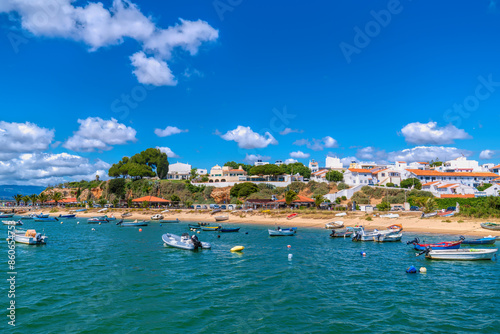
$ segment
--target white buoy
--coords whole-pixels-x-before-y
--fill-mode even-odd
[[[77,224],[81,223],[79,222],[78,220]]]
[[[95,228],[92,228],[92,231],[95,231]]]
[[[60,222],[60,224],[63,224],[63,222]]]
[[[293,257],[293,254],[288,254],[288,260],[290,260],[291,261]]]
[[[426,273],[427,271],[428,270],[424,267],[422,267],[419,269],[420,273]]]

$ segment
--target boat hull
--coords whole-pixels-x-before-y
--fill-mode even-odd
[[[422,251],[428,248],[429,246],[431,249],[442,250],[446,250],[459,249],[461,245],[462,241],[458,241],[460,242],[444,242],[433,244],[414,244],[414,249]]]
[[[295,235],[295,231],[293,230],[268,230],[269,236],[291,236]]]
[[[235,232],[239,232],[240,228],[223,228],[219,230],[219,232],[226,233]]]
[[[180,236],[168,233],[161,236],[164,243],[164,246],[194,251],[196,249],[193,243],[192,243],[190,239],[182,239]],[[200,248],[205,249],[209,249],[211,248],[211,244],[206,242],[201,242],[202,247]]]
[[[376,242],[397,242],[401,241],[402,237],[402,233],[401,232],[396,234],[383,235],[375,237],[373,237],[373,240]]]
[[[488,245],[495,244],[496,240],[496,238],[494,237],[488,237],[486,238],[482,238],[478,239],[468,240],[467,239],[462,242],[462,244],[473,245]]]
[[[487,229],[492,230],[496,230],[500,231],[500,224],[492,223],[481,223],[481,227]]]
[[[490,260],[494,257],[498,250],[499,249],[458,249],[456,250],[431,250],[427,255],[426,253],[426,258],[437,260],[452,260],[463,261],[486,260]]]
[[[326,229],[335,229],[342,228],[344,225],[345,224],[341,221],[333,221],[335,222],[326,223],[325,226]]]

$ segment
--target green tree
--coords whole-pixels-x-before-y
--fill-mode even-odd
[[[80,196],[82,192],[80,187],[79,186],[76,192],[76,200],[79,201]]]
[[[233,161],[229,161],[224,164],[224,166],[228,166],[234,169],[238,169],[240,165],[244,171],[245,170],[248,173],[253,166],[248,164],[241,163],[237,163]]]
[[[203,176],[201,180],[203,182],[208,182],[209,180],[210,179],[206,176]]]
[[[13,197],[16,202],[16,206],[19,206],[19,204],[22,200],[23,199],[23,195],[21,194],[17,194],[14,196]]]
[[[24,202],[24,206],[27,206],[30,201],[30,196],[26,195],[24,197],[23,195],[22,201]]]
[[[98,204],[102,207],[104,207],[108,202],[105,198],[101,197],[98,201]]]
[[[443,162],[438,160],[440,159],[438,158],[437,157],[435,161],[432,161],[431,159],[430,165],[429,163],[430,167],[435,167],[442,166],[443,164]]]
[[[157,176],[161,179],[165,179],[167,177],[169,164],[167,154],[162,152],[158,149],[154,148],[148,148],[146,150],[136,154],[130,158],[124,157],[117,163],[112,165],[107,174],[112,177],[129,176],[137,178]]]
[[[48,195],[45,193],[43,192],[38,195],[38,199],[40,202],[42,206],[48,199]]]
[[[116,197],[114,198],[112,203],[115,208],[118,207],[119,203],[119,199]]]
[[[297,199],[298,197],[297,193],[292,190],[289,190],[285,195],[285,202],[289,207],[293,202],[293,201]]]
[[[284,174],[284,170],[281,167],[274,164],[268,164],[266,165],[254,166],[249,170],[249,174],[252,175],[270,175],[275,176]]]
[[[29,196],[30,198],[31,203],[32,201],[32,206],[35,206],[37,202],[38,198],[38,195],[37,194],[33,194]]]
[[[230,192],[230,196],[233,197],[243,197],[245,198],[254,193],[259,192],[259,189],[257,185],[253,183],[249,182],[245,182],[236,184],[231,188]]]
[[[132,207],[133,203],[131,198],[128,198],[127,201],[127,207],[130,208]]]
[[[314,197],[315,203],[316,208],[319,208],[320,206],[324,201],[324,197],[321,195],[317,195]]]
[[[149,207],[149,202],[147,201],[143,201],[142,203],[142,207],[145,208]]]
[[[391,207],[389,202],[385,201],[380,202],[382,203],[376,205],[377,209],[380,211],[389,211]]]
[[[434,198],[430,197],[418,197],[414,199],[414,202],[420,207],[421,207],[424,213],[428,213],[436,210],[437,206],[436,200]]]
[[[59,200],[60,202],[63,198],[63,197],[62,193],[58,192],[55,192],[51,195],[51,199],[54,200],[54,201],[57,207]]]
[[[325,176],[328,181],[333,182],[339,182],[343,181],[343,173],[342,173],[338,171],[332,170],[328,172],[327,172]]]
[[[171,197],[171,201],[173,202],[177,202],[177,203],[181,201],[181,200],[179,196],[175,194],[174,193]]]
[[[122,178],[119,178],[115,179],[111,179],[108,184],[108,192],[112,194],[114,194],[119,198],[124,198],[125,194],[125,188],[126,180]]]
[[[295,162],[297,163],[285,164],[281,166],[281,167],[286,174],[292,174],[294,175],[298,173],[299,174],[305,178],[310,178],[311,174],[311,170],[306,166],[299,162]]]
[[[420,181],[416,178],[410,178],[402,181],[401,180],[400,187],[403,188],[410,188],[414,187],[414,189],[422,190],[422,185]]]
[[[190,178],[191,180],[196,178],[197,174],[197,168],[192,168],[190,172]]]

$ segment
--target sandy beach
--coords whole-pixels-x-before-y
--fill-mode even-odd
[[[272,213],[251,212],[247,213],[238,211],[228,212],[220,212],[214,215],[209,211],[179,210],[172,210],[162,214],[165,220],[177,220],[189,222],[208,222],[215,223],[215,215],[227,215],[229,220],[218,223],[223,225],[244,224],[252,224],[273,227],[277,225],[282,227],[293,226],[324,229],[325,223],[333,221],[343,221],[345,226],[351,226],[362,225],[368,229],[378,228],[383,229],[392,224],[401,224],[406,232],[432,233],[443,234],[481,236],[500,236],[500,231],[487,230],[481,227],[481,223],[487,221],[496,222],[496,220],[483,220],[460,217],[440,217],[421,219],[419,212],[409,212],[399,213],[401,217],[392,219],[370,216],[372,220],[365,220],[368,216],[361,212],[350,213],[342,217],[336,217],[334,212],[326,212],[319,214],[304,212],[298,212],[298,216],[290,221],[286,218],[291,212]],[[113,214],[119,220],[124,212],[129,212],[133,215],[126,219],[150,220],[152,215],[160,213],[164,209],[111,209],[104,213],[99,213],[97,209],[90,209],[86,212],[77,212],[77,217],[88,218],[96,216],[109,215]],[[66,214],[71,210],[65,209],[49,215],[57,217],[61,214]]]

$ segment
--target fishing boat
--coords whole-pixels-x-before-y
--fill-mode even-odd
[[[422,213],[421,218],[429,218],[437,216],[438,213],[437,212],[433,212],[431,213]]]
[[[401,231],[400,229],[390,228],[383,230],[374,229],[373,231],[365,231],[363,226],[358,226],[353,228],[354,230],[354,234],[352,238],[352,241],[374,241],[374,238],[377,238],[378,240],[382,239],[386,236],[399,234]]]
[[[462,243],[465,238],[460,236],[460,240],[456,241],[446,242],[442,242],[430,244],[420,244],[420,242],[419,238],[415,238],[415,239],[411,241],[407,241],[407,244],[413,244],[415,250],[419,250],[422,251],[429,247],[432,249],[459,249]]]
[[[399,218],[399,214],[389,213],[391,214],[388,214],[380,215],[381,218]]]
[[[0,218],[12,218],[14,215],[14,213],[8,213],[0,212]]]
[[[212,226],[214,227],[208,226],[203,226],[200,228],[204,231],[217,231],[222,227],[218,226]]]
[[[325,226],[326,229],[335,229],[342,228],[344,226],[344,222],[342,221],[334,221],[332,222],[326,223]]]
[[[14,240],[15,242],[32,245],[37,245],[46,244],[47,239],[48,237],[41,233],[37,233],[36,230],[30,229],[31,230],[23,231],[19,230],[15,230],[13,234],[9,233],[9,238],[8,236],[7,240]]]
[[[201,229],[201,226],[192,224],[188,224],[188,228],[191,229]]]
[[[34,219],[36,215],[32,213],[30,214],[19,217],[24,220],[25,219]]]
[[[291,236],[295,235],[295,231],[294,230],[286,229],[287,230],[280,229],[279,226],[276,230],[268,229],[269,236]]]
[[[59,218],[67,218],[65,219],[75,218],[76,216],[76,214],[64,214],[66,215],[61,214],[60,213]]]
[[[72,210],[74,212],[84,212],[88,210],[85,208],[82,209]]]
[[[35,214],[35,218],[48,218],[49,216],[49,214],[38,213],[40,214]]]
[[[287,216],[288,221],[289,220],[294,218],[298,216],[298,213],[293,213]]]
[[[491,236],[487,236],[489,237],[485,237],[476,239],[467,239],[463,240],[462,244],[475,245],[482,245],[495,244],[496,240],[496,237]]]
[[[227,216],[215,216],[214,219],[215,217],[215,221],[219,222],[220,221],[224,221],[229,219],[229,217]]]
[[[331,231],[330,237],[335,238],[337,238],[344,237],[342,238],[351,237],[354,232],[354,230],[352,227],[348,227],[344,229],[335,229]]]
[[[160,214],[156,214],[152,216],[151,215],[151,220],[161,220],[165,217],[164,216]]]
[[[218,231],[223,233],[234,232],[239,232],[240,228],[220,228]]]
[[[96,212],[101,213],[106,212],[108,209],[109,208],[103,208],[99,210]]]
[[[112,213],[112,215],[108,217],[107,215],[105,216],[103,217],[105,217],[107,221],[115,221],[116,219],[116,218]]]
[[[87,223],[91,224],[108,223],[108,220],[104,218],[94,217],[95,218],[91,218],[87,220]]]
[[[373,241],[378,242],[394,242],[401,241],[403,233],[401,232],[399,232],[395,234],[384,234],[386,235],[380,234],[376,236],[373,236]]]
[[[164,246],[167,246],[187,250],[191,250],[193,251],[199,249],[210,249],[212,244],[205,242],[200,242],[195,234],[190,237],[188,233],[184,233],[180,236],[168,233],[162,235],[162,239],[164,243]]]
[[[121,220],[115,224],[120,226],[127,227],[131,227],[144,226],[148,226],[148,222],[144,220],[145,221],[140,221],[136,220],[132,222],[125,222],[122,220]]]
[[[20,221],[22,220],[15,221],[11,220],[13,221],[2,221],[3,225],[22,225],[24,224]]]
[[[348,214],[344,212],[340,213],[334,215],[337,217],[340,217],[345,216]]]
[[[125,212],[127,213],[124,213],[120,216],[123,218],[129,217],[133,215],[129,212]]]
[[[295,234],[297,231],[297,227],[293,227],[289,228],[279,228],[280,230],[285,231],[293,231]]]
[[[170,211],[167,209],[162,211],[160,212],[162,213],[167,213]]]
[[[500,224],[496,223],[486,222],[487,223],[482,223],[480,224],[482,228],[493,230],[500,230]]]
[[[453,211],[445,211],[441,212],[438,212],[437,215],[441,217],[450,217],[454,215],[456,213]]]
[[[211,215],[213,215],[214,214],[223,211],[219,208],[212,210]]]
[[[44,218],[34,218],[34,221],[37,222],[48,222],[57,221],[59,220],[55,217],[48,217]]]
[[[498,249],[479,249],[475,248],[463,249],[441,249],[437,250],[430,248],[428,248],[423,251],[417,255],[425,254],[425,257],[429,259],[442,260],[459,260],[463,261],[482,260],[491,260],[497,253]]]

